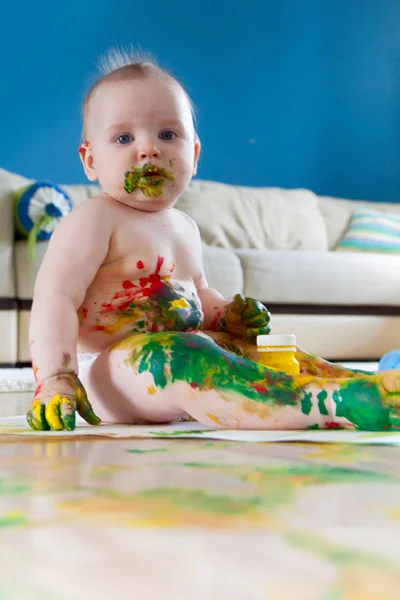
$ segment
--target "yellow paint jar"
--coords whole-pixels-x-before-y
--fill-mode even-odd
[[[295,375],[300,373],[300,365],[296,358],[296,337],[292,334],[277,334],[273,335],[265,335],[257,336],[257,348],[259,355],[258,362],[271,368],[291,374]]]

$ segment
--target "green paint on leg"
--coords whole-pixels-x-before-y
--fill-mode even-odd
[[[328,395],[326,391],[322,390],[317,396],[318,400],[318,405],[319,411],[321,415],[329,415],[329,413],[325,405],[325,399],[326,401]]]
[[[341,388],[333,393],[333,399],[336,404],[336,416],[348,419],[357,429],[375,431],[386,430],[391,429],[392,425],[390,417],[390,409],[384,406],[375,380],[371,378],[367,379],[356,379],[343,383]]]
[[[150,336],[133,336],[114,345],[113,348],[121,348],[129,350],[126,362],[141,373],[150,372],[153,376],[155,385],[163,389],[169,384],[182,381],[201,390],[213,390],[235,394],[271,406],[298,406],[303,393],[292,376],[271,369],[242,357],[236,356],[222,349],[211,338],[184,332],[169,332],[167,333],[155,333]]]
[[[302,413],[308,416],[310,413],[312,408],[312,404],[311,400],[312,394],[311,392],[304,392],[303,399],[302,397],[301,404],[301,409]]]

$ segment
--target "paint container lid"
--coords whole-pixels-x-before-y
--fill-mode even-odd
[[[272,350],[276,350],[276,348],[285,347],[284,349],[287,349],[287,347],[296,347],[296,336],[293,334],[273,334],[271,335],[263,335],[257,336],[257,346],[265,346]]]

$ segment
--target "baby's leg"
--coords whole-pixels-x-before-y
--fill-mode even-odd
[[[92,366],[83,382],[95,411],[104,421],[129,423],[170,421],[188,413],[203,424],[228,428],[249,429],[299,429],[331,426],[333,422],[368,430],[380,430],[399,425],[400,389],[400,373],[392,371],[375,375],[365,375],[354,378],[323,378],[307,375],[291,376],[273,370],[221,348],[208,336],[203,333],[170,332],[137,335],[127,338],[102,353]]]

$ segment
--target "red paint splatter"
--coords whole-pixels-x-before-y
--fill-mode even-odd
[[[94,332],[95,331],[103,331],[107,329],[107,326],[101,325],[95,325],[90,328],[90,331]]]
[[[34,399],[38,398],[39,396],[40,398],[41,389],[42,391],[43,384],[39,384],[36,389],[34,396]]]
[[[259,393],[265,393],[267,392],[267,388],[263,385],[257,384],[252,387]]]
[[[137,260],[136,266],[138,269],[142,269],[144,268],[144,264],[143,261],[139,260],[138,262]]]
[[[199,385],[195,382],[191,382],[190,385],[191,388],[195,389],[199,387]]]
[[[326,422],[325,425],[326,428],[329,429],[337,429],[341,427],[342,426],[338,423],[334,422]]]
[[[122,290],[115,293],[110,302],[101,303],[101,312],[106,313],[125,310],[134,304],[141,300],[145,300],[151,298],[163,289],[164,283],[160,275],[160,271],[164,261],[164,257],[158,256],[156,267],[154,272],[147,277],[144,277],[139,280],[139,286],[128,280],[122,281]],[[89,331],[102,331],[107,330],[107,326],[92,326]]]

